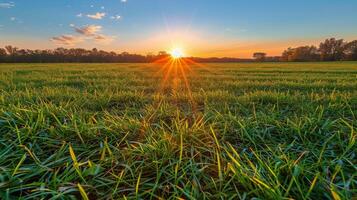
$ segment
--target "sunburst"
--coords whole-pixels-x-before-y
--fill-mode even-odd
[[[170,51],[171,58],[172,57],[174,59],[180,59],[184,57],[184,53],[182,49],[177,47],[173,49]]]

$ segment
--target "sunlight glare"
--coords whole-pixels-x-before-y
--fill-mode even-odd
[[[184,56],[183,52],[181,48],[173,48],[175,49],[171,50],[170,54],[172,58],[177,59],[182,58]]]

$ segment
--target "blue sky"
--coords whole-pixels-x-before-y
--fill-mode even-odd
[[[95,47],[106,50],[146,53],[169,49],[178,46],[184,49],[187,54],[202,56],[224,56],[249,57],[255,51],[265,51],[272,55],[277,55],[286,47],[306,44],[316,44],[323,39],[329,37],[335,37],[349,39],[357,39],[357,0],[301,0],[297,1],[275,0],[256,0],[252,1],[240,0],[122,0],[0,0],[0,46],[7,44],[12,44],[22,48],[53,48],[61,46],[91,48]]]

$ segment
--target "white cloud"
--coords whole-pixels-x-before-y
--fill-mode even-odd
[[[76,16],[81,18],[82,16],[83,18],[83,14],[81,13],[77,14]]]
[[[126,3],[128,1],[126,0],[121,0],[122,3]]]
[[[121,18],[121,16],[120,15],[117,15],[109,17],[114,20],[120,20]]]
[[[101,19],[105,17],[106,15],[106,13],[102,12],[104,13],[101,13],[97,12],[96,14],[92,15],[88,14],[87,17],[93,19]]]
[[[102,29],[102,27],[97,25],[91,25],[80,27],[75,27],[74,23],[69,25],[74,28],[75,32],[79,34],[80,35],[75,36],[71,35],[63,35],[56,37],[51,38],[51,41],[57,44],[61,45],[72,46],[78,43],[85,41],[93,41],[99,44],[104,44],[102,45],[110,44],[115,38],[116,37],[105,35],[100,33]]]
[[[16,22],[14,21],[19,22],[21,21],[15,17],[10,17],[10,21]]]
[[[60,36],[51,38],[51,41],[57,44],[61,45],[72,46],[78,43],[83,41],[83,38],[79,37],[80,36],[66,35],[62,35]]]
[[[15,17],[10,17],[10,19],[13,23],[14,22],[22,24],[24,22],[22,20]]]
[[[100,33],[102,29],[102,26],[94,25],[87,25],[89,26],[80,27],[82,28],[75,27],[75,31],[88,39],[92,39],[97,43],[103,44],[107,44],[111,43],[114,39],[114,37],[112,36],[108,36]]]
[[[111,43],[114,39],[114,37],[100,34],[98,34],[93,37],[96,42],[102,44],[107,44]]]
[[[0,8],[11,8],[15,6],[14,2],[9,2],[5,3],[0,3]]]
[[[104,10],[106,8],[103,6],[101,6],[101,9]]]
[[[92,36],[96,34],[101,31],[102,27],[97,25],[87,25],[89,26],[80,27],[82,28],[75,27],[75,31],[80,34],[87,36]]]

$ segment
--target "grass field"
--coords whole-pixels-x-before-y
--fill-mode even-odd
[[[250,199],[348,199],[357,198],[356,162],[357,100],[357,62],[342,63],[263,63],[207,64],[195,66],[185,72],[190,86],[188,91],[185,79],[181,73],[169,77],[163,85],[164,76],[159,66],[148,64],[0,64],[0,194],[3,199],[102,199]]]

